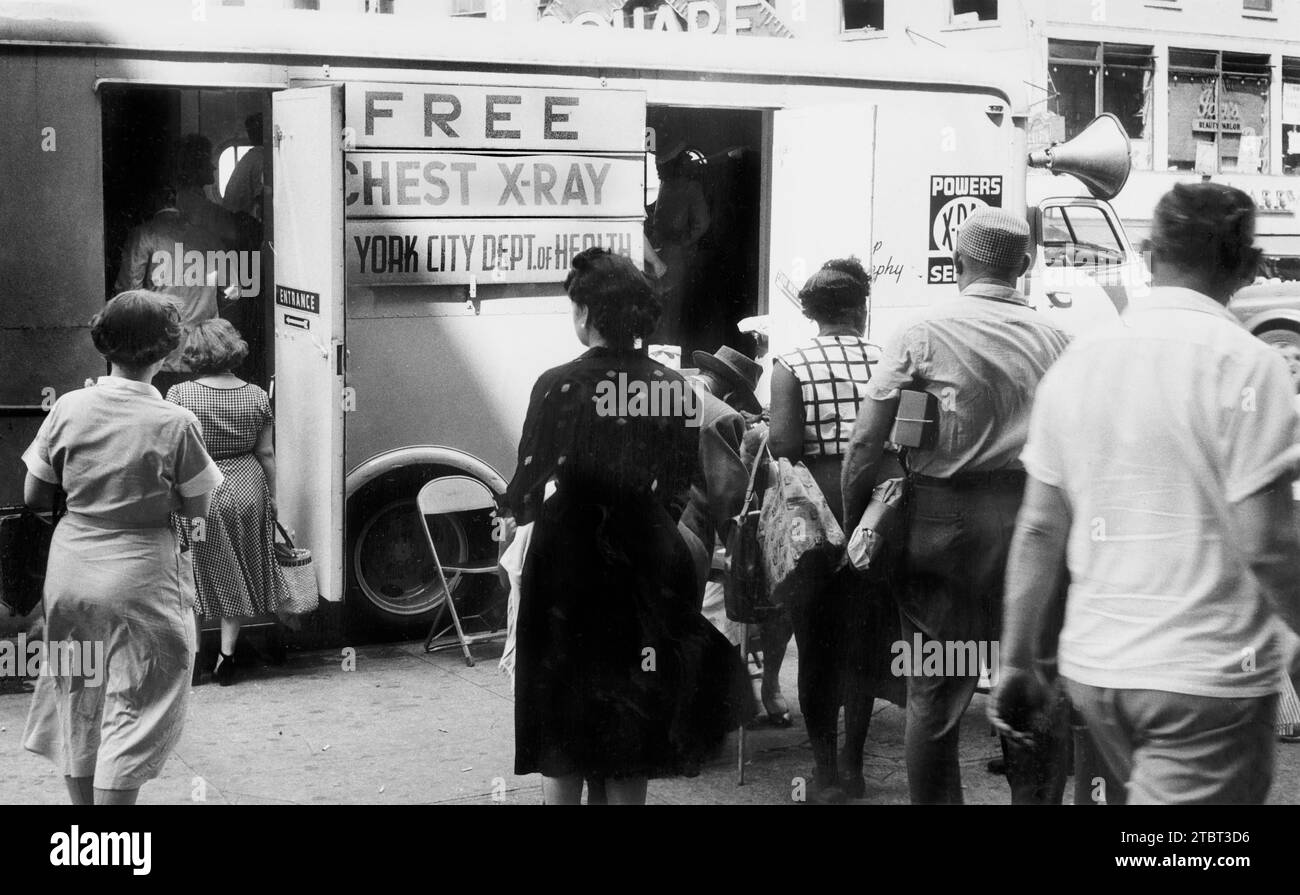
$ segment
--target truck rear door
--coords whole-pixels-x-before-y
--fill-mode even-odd
[[[876,107],[868,104],[834,104],[770,112],[770,192],[767,251],[767,295],[772,355],[776,356],[815,334],[815,329],[801,313],[796,294],[806,280],[827,260],[855,255],[870,269],[872,234]]]
[[[279,511],[282,524],[292,532],[298,545],[311,549],[321,594],[328,601],[342,598],[344,353],[343,274],[342,106],[341,85],[288,89],[273,95],[275,272],[275,424]]]

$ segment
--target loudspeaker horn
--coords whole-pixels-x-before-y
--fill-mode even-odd
[[[1030,167],[1047,169],[1056,174],[1069,174],[1082,181],[1094,198],[1108,200],[1118,195],[1127,181],[1131,168],[1131,151],[1129,138],[1118,118],[1109,112],[1099,116],[1072,140],[1030,153],[1028,163]]]

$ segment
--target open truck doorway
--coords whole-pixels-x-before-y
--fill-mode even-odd
[[[102,103],[105,299],[127,288],[204,284],[222,289],[216,312],[234,325],[249,345],[249,354],[235,374],[268,389],[272,365],[268,301],[274,276],[272,252],[264,250],[271,225],[270,164],[263,164],[271,128],[270,90],[181,87],[106,83],[101,86]],[[173,247],[164,259],[140,255],[141,245],[131,237],[168,208],[177,208],[203,235],[194,246]],[[151,245],[148,256],[163,247]]]
[[[646,112],[648,133],[646,241],[664,267],[654,281],[665,311],[654,343],[681,346],[680,366],[692,368],[691,353],[697,349],[712,353],[724,344],[754,356],[753,339],[737,330],[738,321],[757,313],[760,284],[760,218],[763,129],[762,112],[755,110],[651,105]]]

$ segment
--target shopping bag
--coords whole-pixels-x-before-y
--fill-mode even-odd
[[[279,574],[279,600],[275,612],[282,620],[310,613],[319,606],[319,592],[311,553],[308,549],[295,547],[287,532],[277,520],[275,525],[284,542],[276,541],[273,546]]]
[[[783,606],[792,595],[814,592],[845,564],[845,535],[811,473],[803,463],[793,463],[782,457],[776,464],[775,481],[765,495],[759,522],[759,529],[771,602]]]

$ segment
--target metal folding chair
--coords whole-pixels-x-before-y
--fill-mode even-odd
[[[425,653],[459,645],[468,666],[474,666],[470,645],[505,637],[505,629],[490,630],[466,635],[445,576],[446,571],[463,574],[497,574],[499,565],[497,560],[466,566],[444,566],[435,546],[428,520],[429,516],[494,509],[496,505],[495,496],[483,482],[467,476],[449,476],[431,480],[422,487],[416,499],[421,524],[445,596],[425,641]],[[441,624],[445,613],[450,615],[450,624]],[[481,618],[479,614],[466,619]],[[447,635],[454,628],[454,636]]]

